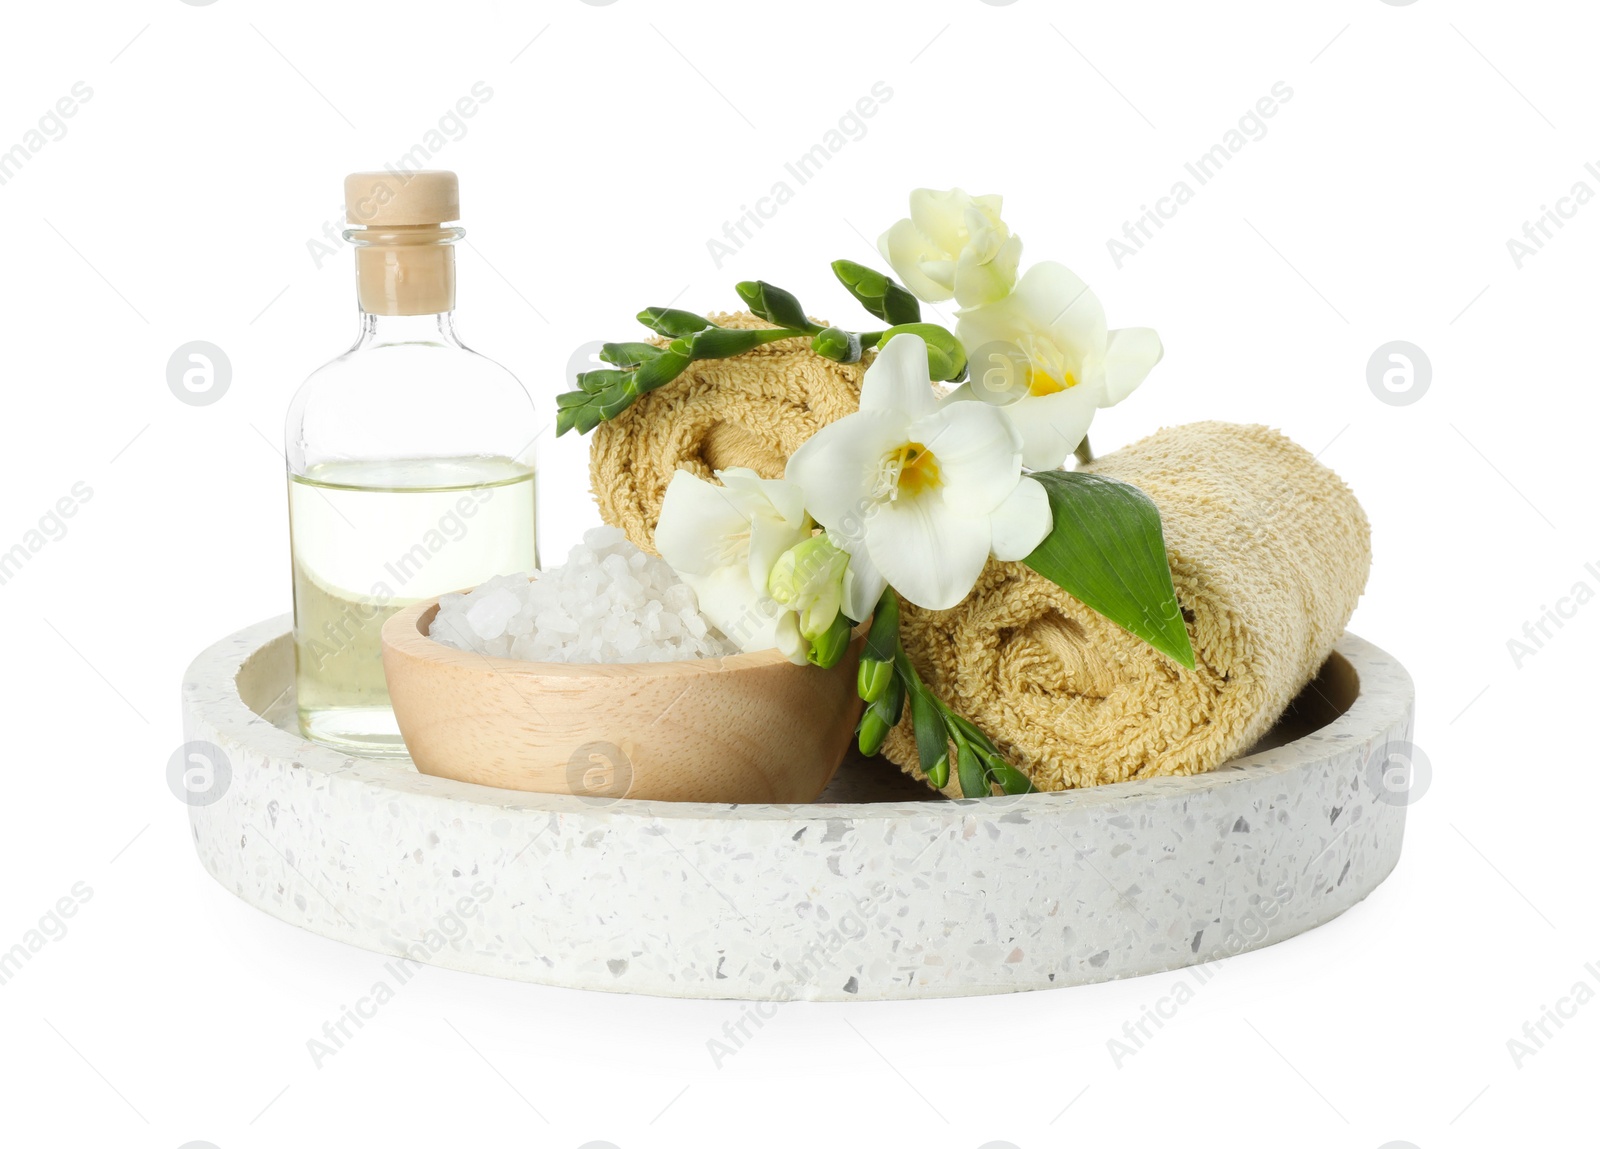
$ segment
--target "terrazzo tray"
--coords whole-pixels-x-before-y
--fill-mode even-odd
[[[196,658],[184,678],[185,761],[214,763],[207,789],[186,792],[199,859],[218,882],[250,904],[302,928],[371,950],[470,972],[560,986],[685,997],[850,1000],[953,996],[1066,986],[1168,970],[1259,948],[1327,922],[1369,894],[1398,862],[1408,792],[1392,776],[1410,749],[1414,690],[1405,669],[1381,650],[1350,634],[1267,740],[1251,754],[1208,775],[1137,782],[1064,793],[947,802],[880,762],[848,761],[818,804],[782,806],[679,804],[510,792],[420,775],[409,764],[352,758],[305,741],[293,731],[292,649],[287,616],[254,625],[221,641]]]

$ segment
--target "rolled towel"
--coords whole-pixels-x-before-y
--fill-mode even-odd
[[[823,426],[857,409],[862,378],[871,354],[858,364],[838,364],[812,353],[808,336],[765,345],[731,359],[694,361],[676,380],[646,395],[613,420],[601,424],[591,435],[590,480],[603,520],[624,530],[635,546],[654,554],[654,531],[667,485],[676,471],[683,468],[707,480],[718,468],[749,467],[768,479],[782,476],[787,460],[796,448]],[[772,325],[746,312],[709,316],[718,325],[737,328],[768,328]]]
[[[1143,489],[1160,509],[1173,580],[1196,654],[1196,670],[1183,669],[1020,563],[990,562],[971,596],[950,611],[932,612],[903,605],[902,634],[909,657],[937,694],[978,725],[1042,791],[1209,771],[1248,749],[1268,730],[1328,657],[1357,604],[1370,568],[1370,529],[1359,503],[1341,480],[1296,443],[1268,428],[1207,422],[1168,428],[1090,464],[1088,470]],[[885,753],[910,774],[919,757],[907,717],[885,743]],[[946,794],[961,796],[953,770]]]

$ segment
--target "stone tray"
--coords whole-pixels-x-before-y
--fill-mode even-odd
[[[1064,793],[947,802],[880,762],[849,761],[815,805],[730,806],[535,795],[422,776],[407,763],[353,758],[306,741],[293,732],[292,651],[287,616],[257,624],[220,641],[193,661],[183,683],[185,754],[168,773],[177,786],[183,760],[202,769],[185,788],[195,844],[205,869],[242,900],[292,924],[366,949],[475,973],[566,987],[702,998],[860,1000],[969,995],[1075,985],[1174,969],[1262,947],[1327,922],[1369,894],[1392,870],[1401,852],[1406,793],[1383,780],[1393,761],[1408,761],[1414,696],[1409,674],[1385,652],[1350,634],[1261,747],[1209,775],[1135,782]]]

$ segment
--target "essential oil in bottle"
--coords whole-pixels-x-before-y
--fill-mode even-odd
[[[406,751],[389,705],[381,661],[382,623],[407,604],[537,566],[534,440],[538,432],[533,405],[520,383],[504,368],[464,347],[454,332],[455,242],[460,239],[458,181],[450,171],[386,172],[352,174],[346,181],[347,239],[355,245],[361,328],[354,347],[313,374],[294,397],[286,424],[297,703],[301,730],[309,738],[363,757],[399,757]]]

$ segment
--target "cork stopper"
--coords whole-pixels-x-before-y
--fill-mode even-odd
[[[440,225],[460,220],[459,183],[455,172],[429,170],[413,172],[378,171],[353,173],[345,178],[345,196],[347,220],[351,225],[376,228]]]
[[[444,226],[459,219],[459,186],[456,174],[448,171],[390,171],[353,173],[344,180],[347,221],[354,226],[344,235],[357,249],[358,298],[364,312],[399,316],[437,313],[452,310],[455,304],[455,264],[452,244],[465,233],[458,227]]]

